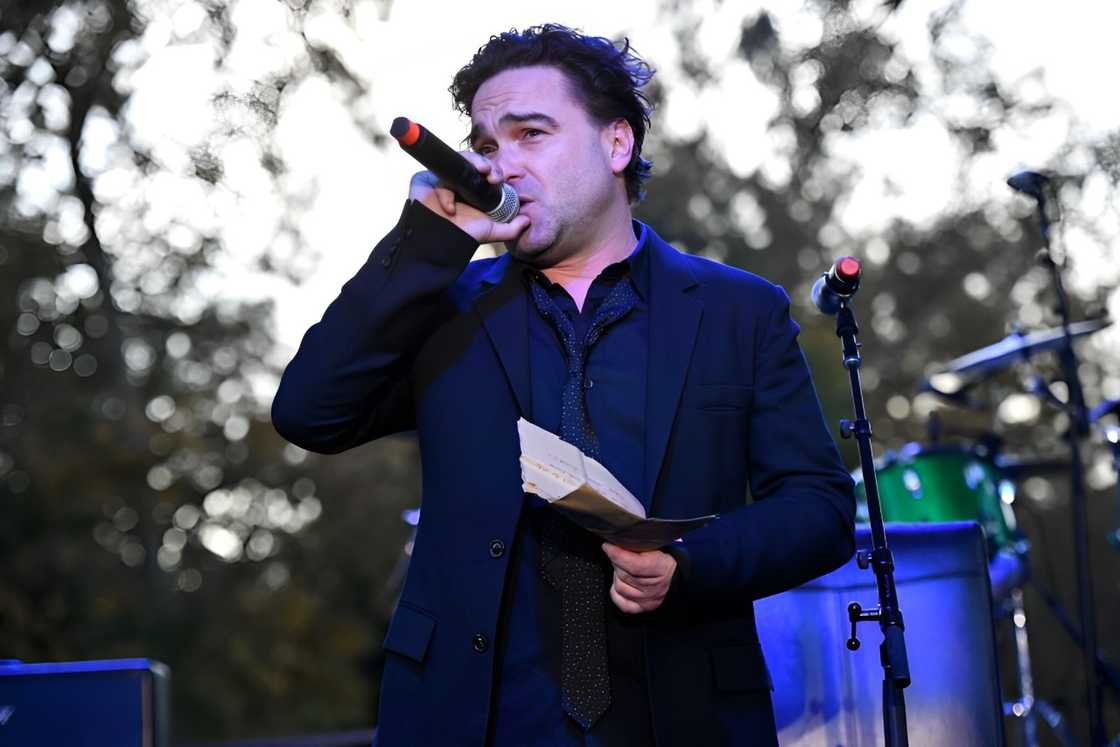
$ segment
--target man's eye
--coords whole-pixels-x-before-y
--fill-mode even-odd
[[[537,129],[529,128],[524,131],[523,136],[528,138],[529,137],[534,137],[545,134],[542,131]]]
[[[487,156],[491,154],[496,150],[494,146],[490,145],[483,145],[475,149],[480,155]]]

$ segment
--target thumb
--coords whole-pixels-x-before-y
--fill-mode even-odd
[[[509,223],[493,223],[491,229],[488,241],[492,242],[505,241],[511,241],[515,239],[532,224],[530,220],[526,215],[518,215],[512,219]]]

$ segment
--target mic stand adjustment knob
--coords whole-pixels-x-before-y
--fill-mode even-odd
[[[855,651],[859,649],[861,644],[857,636],[857,626],[859,622],[879,621],[881,617],[881,612],[879,606],[872,609],[865,609],[857,602],[850,602],[847,607],[848,615],[851,628],[851,634],[846,643],[846,647],[851,651]]]

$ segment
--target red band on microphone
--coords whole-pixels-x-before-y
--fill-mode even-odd
[[[418,124],[410,121],[408,129],[398,140],[403,146],[410,146],[416,143],[420,136],[420,128]]]

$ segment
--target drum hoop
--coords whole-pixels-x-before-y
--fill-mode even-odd
[[[935,446],[923,445],[917,442],[909,442],[897,450],[889,450],[885,452],[881,460],[883,464],[876,464],[876,470],[898,464],[905,465],[915,463],[920,457],[931,456],[958,455],[983,462],[998,470],[993,457],[984,450],[974,445],[967,447],[955,444],[939,444]]]
[[[924,445],[918,442],[910,442],[897,449],[887,449],[875,460],[874,467],[876,473],[895,467],[911,466],[924,456],[958,455],[981,462],[999,476],[1004,474],[992,455],[985,454],[974,445],[967,448],[957,444],[939,444],[935,446]],[[857,468],[849,474],[857,485],[863,484],[862,468]]]

